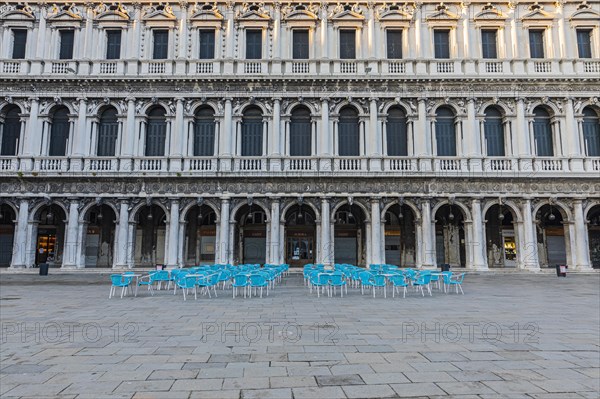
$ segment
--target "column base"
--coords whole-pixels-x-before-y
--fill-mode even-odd
[[[575,268],[576,271],[583,271],[590,272],[594,270],[592,266],[589,264],[582,264],[580,265],[576,265]]]
[[[465,268],[468,270],[477,271],[489,271],[489,269],[488,265],[480,264],[482,265],[473,265],[469,267]]]

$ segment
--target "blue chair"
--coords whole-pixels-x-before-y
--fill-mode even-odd
[[[137,294],[137,289],[141,286],[147,286],[152,296],[154,295],[153,286],[155,282],[153,275],[157,272],[151,272],[146,276],[142,276],[138,281],[138,287],[136,288],[136,292]]]
[[[237,274],[233,276],[232,286],[233,290],[233,298],[235,298],[237,293],[237,289],[240,288],[244,288],[244,298],[246,298],[246,290],[248,286],[248,278],[246,274]]]
[[[196,300],[197,298],[197,277],[193,276],[181,275],[175,282],[175,284],[181,288],[183,293],[184,301],[186,300],[186,294],[189,289],[194,289],[194,296]]]
[[[129,287],[132,281],[133,276],[131,275],[114,274],[110,276],[111,280],[111,285],[109,293],[109,300],[113,296],[115,292],[118,287],[122,288],[121,293],[121,298],[123,298],[124,293]]]
[[[250,298],[252,294],[252,288],[256,289],[255,290],[255,295],[258,288],[260,288],[260,296],[262,299],[263,295],[263,288],[266,287],[267,295],[268,297],[268,293],[269,285],[264,275],[260,274],[256,273],[258,274],[252,274],[249,276],[249,280]]]
[[[430,272],[422,272],[418,274],[413,282],[413,286],[418,287],[416,288],[421,290],[422,296],[424,296],[424,292],[423,287],[426,287],[428,291],[430,296],[432,295],[431,290],[430,284],[431,280],[431,276]]]
[[[172,281],[168,270],[161,270],[161,271],[157,271],[153,274],[154,278],[154,279],[158,284],[157,289],[160,290],[161,288],[162,282],[166,282],[167,284],[171,281]]]
[[[360,282],[361,286],[361,294],[364,295],[364,289],[365,287],[373,289],[373,284],[371,279],[374,275],[371,273],[364,271],[359,273]]]
[[[216,298],[217,294],[216,288],[219,282],[219,272],[215,273],[209,274],[202,277],[198,278],[198,284],[206,294],[207,292],[210,298],[212,297],[210,291],[211,287],[212,288]]]
[[[461,273],[457,275],[445,275],[444,273],[444,283],[449,287],[453,285],[456,287],[456,292],[458,295],[458,292],[459,288],[461,292],[464,296],[464,292],[462,288],[462,283],[464,279],[465,273]]]
[[[336,287],[340,287],[340,294],[342,298],[343,296],[344,287],[346,290],[346,295],[347,293],[347,284],[345,280],[344,281],[344,276],[343,272],[339,271],[333,273],[331,273],[328,280],[329,284],[333,289],[333,293],[335,296],[335,291]]]
[[[230,280],[232,276],[230,272],[225,269],[222,269],[219,273],[219,282],[223,282],[222,283],[223,290],[225,290],[227,284]]]
[[[392,284],[393,288],[393,299],[395,296],[396,289],[399,293],[399,288],[402,287],[403,289],[403,296],[405,299],[407,288],[409,284],[405,276],[398,274],[400,275],[391,276],[389,279]]]
[[[381,275],[373,275],[370,279],[372,287],[373,292],[373,296],[375,299],[375,294],[376,288],[383,288],[384,294],[384,298],[386,298],[387,297],[386,292],[386,281],[385,276]]]
[[[328,288],[329,282],[329,274],[326,274],[319,271],[315,271],[311,274],[310,281],[310,291],[312,294],[312,288],[315,287],[317,291],[318,297],[320,297],[320,292],[322,287],[323,289]]]

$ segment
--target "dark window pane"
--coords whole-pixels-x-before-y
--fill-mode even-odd
[[[554,156],[553,146],[552,129],[551,130],[550,115],[542,108],[537,107],[534,111],[534,120],[533,122],[534,138],[536,146],[536,156]]]
[[[194,123],[194,156],[214,156],[215,127],[214,111],[208,107],[203,107],[196,112]]]
[[[69,135],[70,126],[67,108],[63,107],[56,110],[52,118],[52,123],[50,131],[49,156],[66,156],[66,146]]]
[[[404,112],[399,108],[391,108],[388,114],[386,129],[387,133],[387,152],[389,156],[408,156],[407,147],[407,120]]]
[[[110,30],[106,32],[107,38],[107,54],[106,59],[119,59],[121,50],[121,34],[122,36],[121,30]]]
[[[246,30],[246,59],[262,59],[262,30]]]
[[[494,59],[498,58],[497,53],[497,30],[482,30],[481,34],[482,42],[482,57],[486,59]]]
[[[340,59],[356,59],[356,30],[340,30]]]
[[[148,115],[147,124],[146,144],[145,153],[146,156],[163,156],[165,152],[166,128],[166,122],[164,109],[158,107],[151,110]]]
[[[504,156],[505,154],[503,125],[502,120],[502,114],[495,108],[491,107],[485,110],[484,131],[488,156]]]
[[[27,30],[23,29],[13,29],[13,40],[12,59],[25,59],[25,54],[27,38]]]
[[[293,59],[309,59],[309,34],[308,30],[293,30]]]
[[[456,136],[454,114],[450,109],[442,107],[436,113],[436,120],[435,125],[437,148],[437,156],[456,156]]]
[[[168,44],[169,34],[168,30],[153,30],[153,59],[164,59],[168,58]]]
[[[600,119],[594,110],[590,108],[585,108],[583,111],[583,121],[582,126],[585,144],[586,154],[588,156],[600,156]]]
[[[15,106],[11,106],[6,112],[4,119],[4,123],[2,127],[2,138],[0,150],[0,155],[7,156],[12,156],[17,155],[17,142],[20,136],[21,124],[19,114],[19,108]]]
[[[357,111],[349,106],[341,110],[338,123],[339,153],[340,156],[360,156],[359,124],[359,119]]]
[[[577,30],[577,38],[578,52],[579,58],[592,58],[591,49],[591,36],[592,30]]]
[[[544,42],[543,38],[544,32],[543,30],[529,30],[530,52],[530,58],[545,58],[544,51]]]
[[[60,30],[60,48],[59,59],[73,59],[74,37],[74,30]]]
[[[311,156],[312,151],[311,146],[311,120],[310,111],[304,107],[298,107],[293,110],[290,121],[290,156]]]
[[[402,30],[387,30],[387,55],[388,59],[402,59]]]
[[[248,108],[244,113],[242,120],[241,143],[241,156],[261,156],[263,153],[263,127],[262,114],[260,108]]]
[[[215,59],[215,30],[199,30],[199,45],[200,49],[199,56],[200,59]]]
[[[434,44],[435,58],[440,59],[446,59],[450,58],[450,41],[449,36],[450,30],[434,30]]]
[[[98,132],[98,139],[97,156],[115,156],[115,147],[118,134],[118,127],[117,110],[113,108],[106,109],[100,117]]]

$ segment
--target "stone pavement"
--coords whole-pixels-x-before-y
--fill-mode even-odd
[[[600,398],[600,275],[572,275],[560,279],[551,275],[467,275],[464,285],[465,295],[445,294],[435,290],[432,297],[411,293],[405,298],[360,296],[360,290],[350,289],[348,297],[318,298],[304,287],[301,275],[291,275],[266,298],[231,298],[231,290],[219,291],[218,298],[201,297],[184,302],[180,293],[160,291],[153,297],[142,289],[138,297],[108,299],[108,276],[96,275],[0,275],[0,319],[2,336],[0,350],[0,397],[55,398],[331,398],[436,397],[469,398]]]

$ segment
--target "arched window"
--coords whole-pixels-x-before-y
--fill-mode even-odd
[[[340,156],[360,156],[359,119],[358,113],[353,107],[347,106],[340,110],[338,126],[338,136],[339,142],[338,147]]]
[[[63,106],[56,109],[52,115],[51,124],[48,156],[65,156],[66,154],[67,142],[69,138],[70,123],[69,120],[69,110]]]
[[[550,120],[550,115],[546,109],[542,107],[536,107],[533,112],[534,116],[533,125],[533,130],[537,156],[554,156],[552,132]]]
[[[311,117],[310,110],[302,105],[293,109],[290,120],[290,156],[311,156],[312,151],[311,144]]]
[[[255,106],[253,106],[246,109],[243,114],[242,120],[241,143],[241,156],[261,156],[263,153],[263,118],[261,109]]]
[[[17,106],[13,105],[5,108],[3,125],[0,128],[0,136],[1,140],[0,145],[0,155],[7,156],[12,156],[17,155],[17,146],[20,135],[21,125],[20,117],[19,116],[20,110]]]
[[[117,111],[114,107],[110,107],[105,109],[100,116],[98,130],[97,153],[98,156],[115,156],[115,149],[118,132],[118,126]]]
[[[484,134],[486,143],[487,153],[488,156],[505,156],[505,146],[502,116],[502,114],[498,108],[491,106],[485,109]]]
[[[589,106],[583,109],[583,120],[582,127],[585,145],[586,156],[600,156],[600,119],[597,112]]]
[[[408,156],[407,133],[407,120],[406,115],[403,109],[399,107],[393,107],[389,109],[388,114],[386,127],[387,139],[387,154],[390,156]]]
[[[215,129],[215,122],[214,111],[211,107],[203,106],[196,111],[194,121],[194,149],[193,156],[214,156]]]
[[[448,107],[440,107],[436,112],[436,117],[435,128],[436,132],[437,154],[439,156],[456,156],[456,142],[455,119],[454,111]]]
[[[146,137],[145,156],[164,156],[165,152],[166,128],[165,110],[161,107],[154,107],[147,113],[147,130]]]

